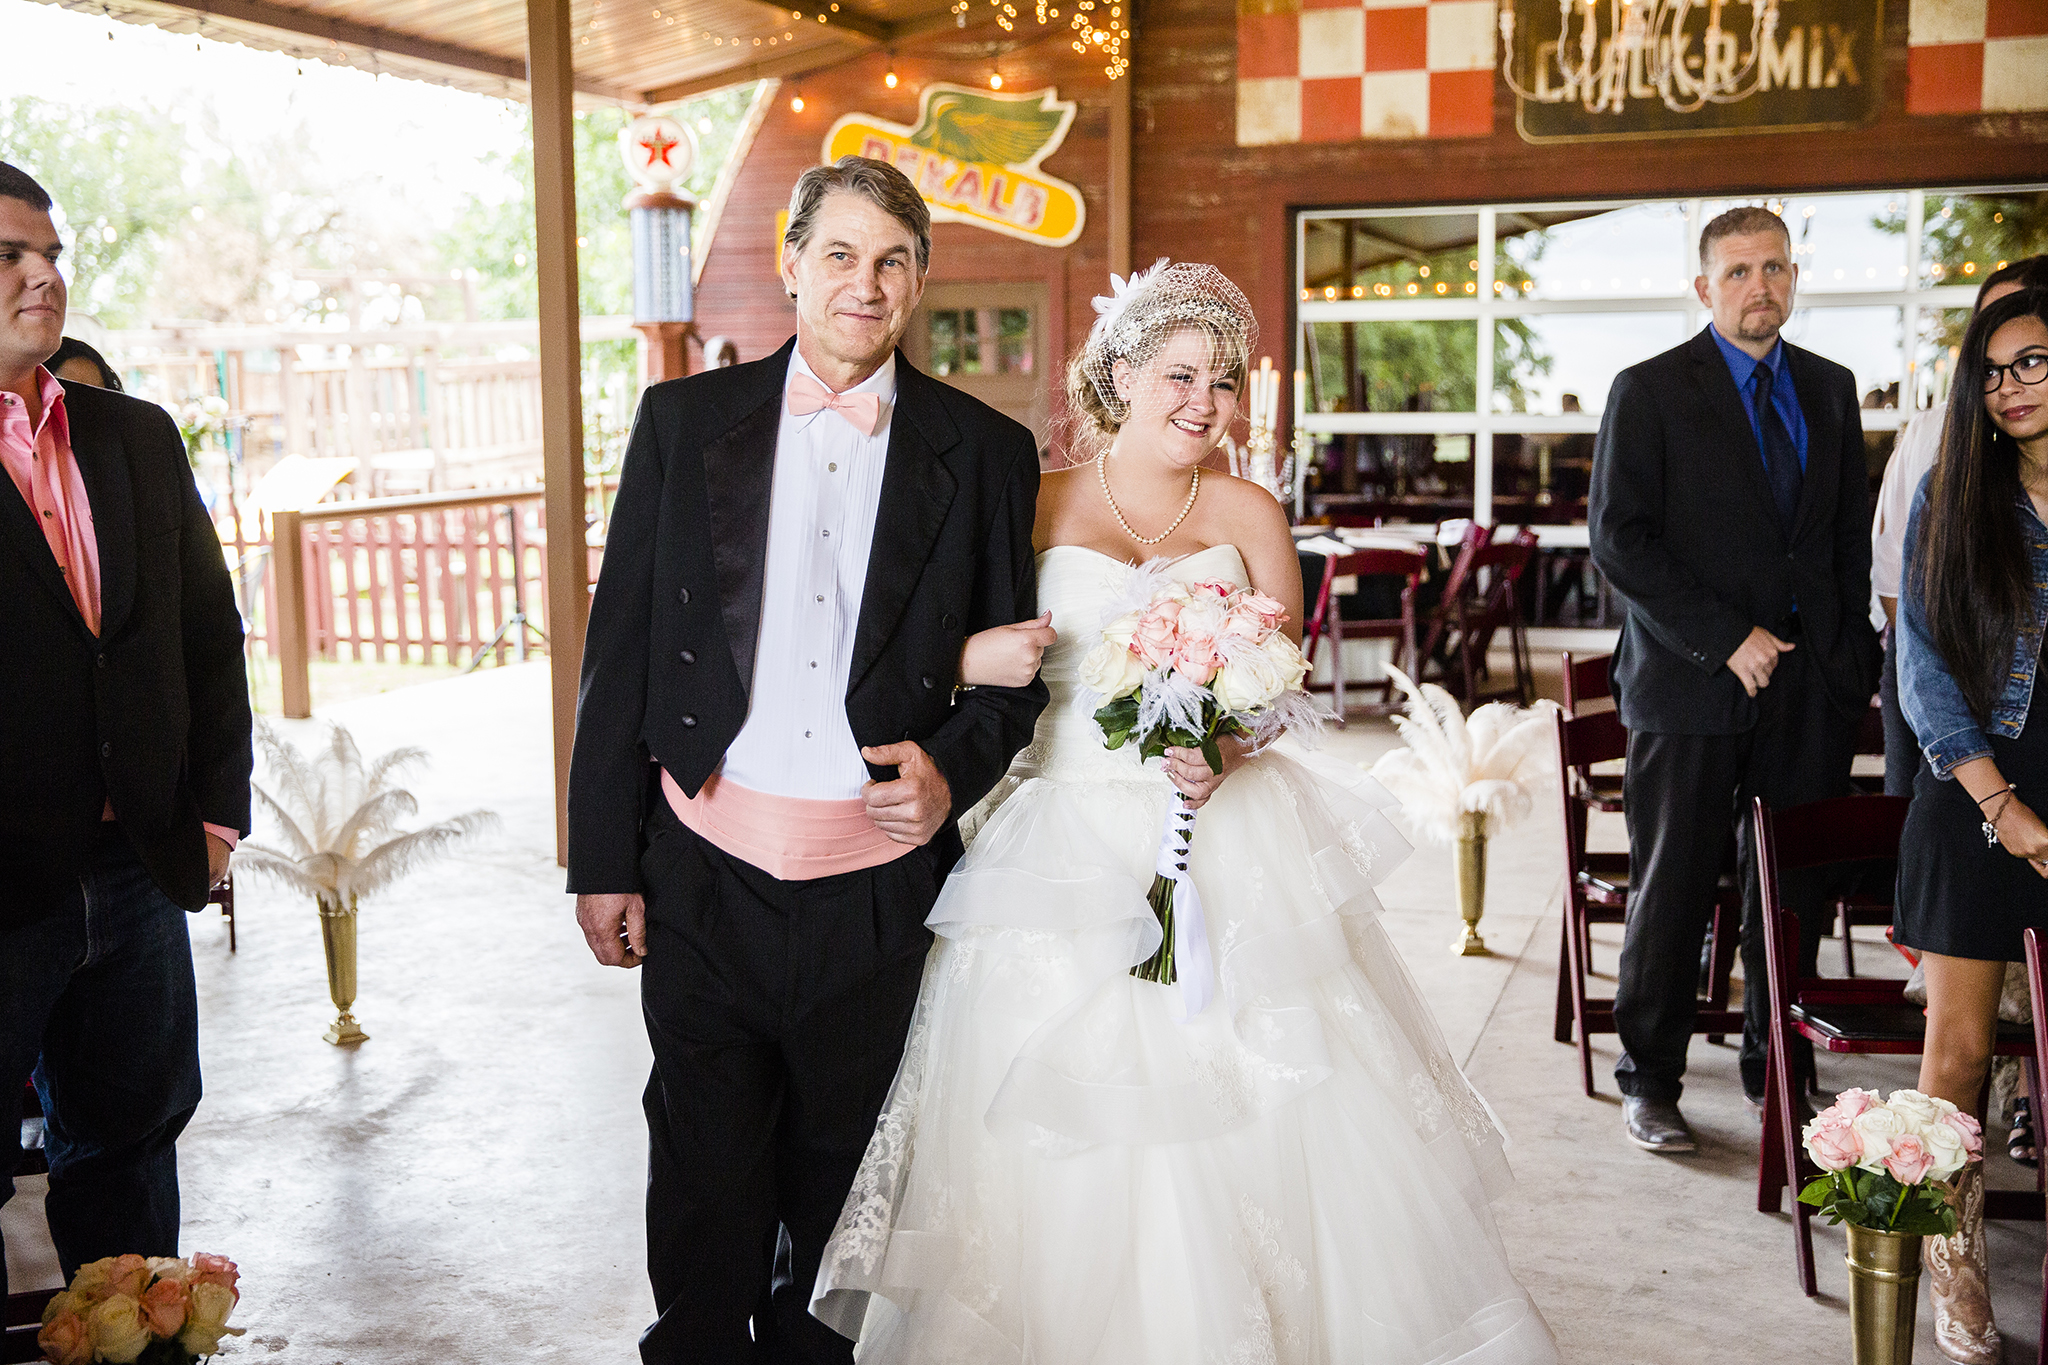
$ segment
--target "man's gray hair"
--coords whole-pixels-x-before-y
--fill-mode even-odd
[[[1714,245],[1725,237],[1773,231],[1785,236],[1789,252],[1791,238],[1790,229],[1779,215],[1766,208],[1755,205],[1745,205],[1729,209],[1713,219],[1702,229],[1698,246],[1700,267],[1704,274],[1712,258]]]
[[[916,243],[918,274],[928,271],[931,247],[931,215],[924,200],[908,177],[887,162],[848,154],[831,165],[810,168],[798,179],[791,195],[785,244],[801,251],[815,230],[820,210],[828,193],[842,191],[860,195],[910,229]]]

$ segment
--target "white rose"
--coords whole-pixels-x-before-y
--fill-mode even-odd
[[[190,1307],[186,1325],[179,1338],[179,1344],[197,1357],[218,1354],[221,1338],[230,1333],[226,1323],[237,1301],[236,1292],[216,1283],[197,1283],[190,1289]]]
[[[1184,605],[1178,619],[1178,628],[1181,634],[1211,638],[1221,635],[1229,618],[1229,610],[1221,600],[1207,595],[1196,595]]]
[[[1255,648],[1238,650],[1213,681],[1212,688],[1220,706],[1229,712],[1249,712],[1265,706],[1285,688],[1279,670],[1264,650]]]
[[[1275,666],[1280,679],[1276,693],[1297,687],[1310,668],[1299,648],[1284,632],[1276,630],[1265,642],[1262,649]]]
[[[88,1322],[99,1359],[115,1365],[131,1365],[151,1341],[150,1335],[142,1320],[138,1301],[125,1294],[116,1294],[93,1306],[89,1315]]]
[[[1126,646],[1106,640],[1085,657],[1078,671],[1079,681],[1111,701],[1134,692],[1143,681],[1145,674],[1144,666]]]
[[[1109,623],[1102,631],[1103,640],[1127,647],[1135,635],[1136,627],[1142,618],[1143,612],[1134,610],[1126,613]]]
[[[1884,1170],[1884,1160],[1890,1153],[1892,1141],[1906,1133],[1907,1127],[1898,1114],[1888,1106],[1873,1106],[1851,1120],[1851,1126],[1863,1144],[1863,1158],[1859,1165],[1861,1169],[1875,1172]]]
[[[1901,1089],[1893,1091],[1886,1103],[1908,1126],[1908,1130],[1928,1128],[1939,1122],[1941,1115],[1940,1102],[1925,1094],[1914,1090]]]
[[[1947,1123],[1939,1121],[1919,1127],[1918,1134],[1933,1161],[1928,1177],[1938,1180],[1946,1180],[1966,1165],[1969,1158],[1960,1134]]]

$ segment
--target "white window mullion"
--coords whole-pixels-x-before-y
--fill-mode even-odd
[[[1476,253],[1480,266],[1477,290],[1479,309],[1475,324],[1477,331],[1474,405],[1476,412],[1473,459],[1474,481],[1474,519],[1482,525],[1493,525],[1492,510],[1494,484],[1492,426],[1495,339],[1492,288],[1497,213],[1490,207],[1479,208]]]

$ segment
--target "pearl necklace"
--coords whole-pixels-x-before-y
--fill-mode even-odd
[[[1135,541],[1148,546],[1157,545],[1172,534],[1185,520],[1194,506],[1199,490],[1201,469],[1198,465],[1193,472],[1189,492],[1179,514],[1169,526],[1157,536],[1148,537],[1138,534],[1126,519],[1115,501],[1108,482],[1103,454],[1099,454],[1095,461],[1100,485],[1110,510],[1121,528]]]

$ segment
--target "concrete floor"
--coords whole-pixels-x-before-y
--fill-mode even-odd
[[[208,1095],[181,1146],[187,1248],[231,1254],[243,1267],[242,1337],[225,1354],[297,1365],[461,1365],[517,1359],[541,1365],[628,1365],[651,1306],[641,1269],[642,1085],[648,1060],[632,978],[589,959],[552,857],[547,672],[543,662],[346,702],[322,713],[349,726],[367,752],[423,743],[435,764],[413,785],[426,819],[486,805],[504,816],[505,833],[453,856],[362,908],[359,1018],[372,1040],[350,1051],[320,1041],[331,1012],[312,905],[260,882],[241,887],[240,952],[231,955],[217,914],[193,921]],[[1446,952],[1456,926],[1449,854],[1423,847],[1382,887],[1389,929],[1471,1075],[1508,1127],[1520,1186],[1497,1210],[1511,1256],[1573,1362],[1618,1365],[1847,1360],[1849,1352],[1841,1233],[1815,1229],[1822,1297],[1807,1301],[1796,1287],[1788,1217],[1754,1212],[1756,1126],[1741,1103],[1733,1048],[1695,1043],[1686,1109],[1704,1141],[1695,1158],[1654,1158],[1625,1143],[1611,1077],[1613,1038],[1596,1039],[1597,1100],[1579,1093],[1574,1050],[1550,1040],[1562,871],[1555,803],[1542,799],[1528,823],[1493,840],[1485,934],[1497,956],[1462,960]],[[2014,1363],[2034,1356],[2043,1232],[2035,1226],[1993,1226],[1996,1302]],[[2,1213],[16,1287],[54,1280],[33,1179]],[[1912,1084],[1913,1059],[1824,1059],[1825,1086]],[[1396,741],[1386,723],[1357,721],[1330,741],[1332,752],[1366,763]],[[1904,966],[1875,936],[1858,957],[1867,972]],[[2031,1182],[2000,1156],[1991,1166],[1994,1184]],[[1619,929],[1604,929],[1599,967],[1610,971]],[[1924,1311],[1918,1360],[1937,1361]],[[317,722],[298,722],[299,743],[318,742]],[[1618,821],[1593,836],[1618,840]]]

